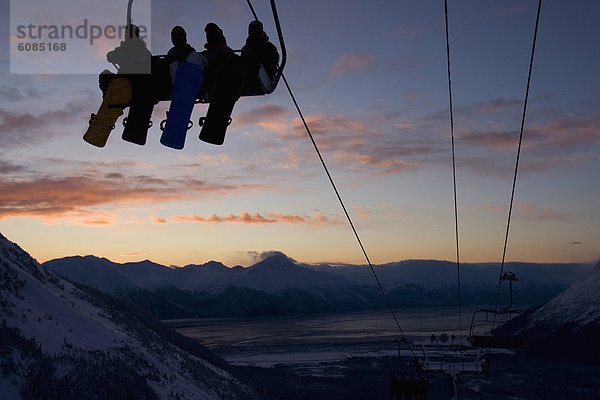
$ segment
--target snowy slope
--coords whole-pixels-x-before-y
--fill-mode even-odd
[[[177,396],[196,399],[254,398],[249,389],[228,372],[228,365],[194,342],[168,330],[133,305],[84,287],[76,287],[40,265],[16,245],[0,234],[0,311],[2,343],[8,343],[10,351],[0,351],[0,362],[7,367],[0,372],[0,393],[16,398],[32,396],[46,398],[102,398],[102,390],[109,390],[111,383],[117,385],[113,390],[123,390],[123,397],[169,399]],[[99,383],[99,371],[104,383]]]
[[[526,338],[526,347],[530,352],[540,356],[567,360],[600,363],[600,305],[600,263],[598,263],[586,277],[575,283],[563,292],[539,308],[530,310],[497,329],[495,333],[499,335],[516,335]]]
[[[568,326],[573,330],[580,329],[591,324],[596,324],[600,329],[600,263],[598,263],[590,272],[587,276],[574,284],[563,292],[528,316],[526,322],[520,329],[527,331],[533,330],[547,332],[552,332],[564,326]]]

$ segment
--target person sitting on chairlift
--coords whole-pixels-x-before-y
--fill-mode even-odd
[[[174,46],[167,52],[168,59],[172,61],[169,68],[170,72],[171,82],[174,82],[176,71],[178,67],[181,63],[186,61],[187,57],[192,53],[197,52],[187,41],[187,34],[184,28],[180,26],[174,26],[171,31],[171,39]]]
[[[277,49],[269,40],[269,38],[263,29],[263,25],[258,19],[250,22],[248,29],[248,36],[246,43],[242,49],[242,56],[247,77],[247,87],[252,90],[265,92],[271,89],[271,83],[277,71],[279,59],[279,54]],[[260,74],[262,65],[266,74]]]
[[[173,58],[174,60],[182,62],[186,59],[189,54],[196,51],[187,41],[187,34],[184,28],[180,26],[174,26],[171,31],[171,39],[173,46],[168,52],[167,55]]]
[[[140,33],[140,28],[132,23],[125,29],[125,37],[118,47],[106,54],[107,62],[119,65],[119,74],[145,74],[150,73],[150,65],[151,53],[148,49],[145,42],[139,37]]]
[[[205,70],[205,88],[209,88],[212,83],[213,83],[215,75],[219,68],[226,62],[236,57],[234,52],[227,44],[227,42],[222,30],[217,24],[211,22],[207,24],[205,28],[206,38],[206,42],[204,46],[205,49],[201,54],[208,59],[208,64]]]
[[[140,74],[150,74],[151,57],[152,55],[148,49],[145,42],[139,38],[140,30],[138,26],[131,24],[125,29],[125,37],[118,47],[106,54],[106,58],[108,62],[118,65],[117,75],[108,70],[101,71],[99,78],[99,86],[104,95],[111,81],[119,75],[128,75],[127,78],[131,81],[137,80],[133,77]]]

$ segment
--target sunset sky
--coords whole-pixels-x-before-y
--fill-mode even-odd
[[[10,68],[10,46],[16,45],[7,0],[1,0],[0,116],[0,232],[42,261],[65,256],[92,254],[120,262],[148,259],[171,266],[219,260],[230,266],[253,264],[264,251],[278,250],[301,262],[364,263],[363,256],[282,81],[273,95],[240,99],[235,108],[223,147],[199,142],[197,124],[189,131],[184,151],[161,146],[158,126],[170,104],[163,102],[156,106],[146,147],[121,141],[121,119],[104,149],[96,148],[81,140],[90,116],[102,102],[95,74],[24,74]],[[277,3],[288,55],[285,73],[374,264],[416,258],[455,260],[450,129],[443,0],[413,1],[281,0]],[[600,1],[545,1],[542,7],[507,260],[546,262],[592,262],[600,258]],[[497,261],[501,259],[537,6],[537,0],[449,0],[449,15],[456,144],[461,255],[462,261]],[[152,0],[151,14],[135,8],[132,15],[151,15],[150,43],[153,54],[165,54],[170,47],[170,29],[177,24],[186,28],[190,44],[202,50],[205,24],[212,21],[222,26],[231,48],[242,47],[252,14],[244,0]],[[88,57],[64,63],[64,72],[77,67],[83,72],[91,61],[98,72],[110,66],[103,55],[120,41],[100,39]],[[69,11],[92,20],[100,15],[104,2],[55,0],[70,4]],[[279,47],[268,0],[254,0],[254,6],[273,42]],[[49,63],[61,54],[30,54],[35,64]],[[42,25],[49,16],[40,9],[28,17]],[[120,8],[113,22],[124,23],[126,0]],[[192,118],[195,124],[207,107],[197,104]]]

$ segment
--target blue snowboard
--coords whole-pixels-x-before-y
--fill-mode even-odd
[[[186,62],[181,64],[177,70],[174,83],[171,102],[164,131],[161,136],[160,142],[164,145],[176,149],[183,149],[188,128],[188,124],[195,102],[204,80],[204,72],[203,68],[196,64]]]

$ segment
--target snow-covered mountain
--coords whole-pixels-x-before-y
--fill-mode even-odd
[[[385,286],[391,289],[401,287],[407,284],[416,284],[428,288],[433,288],[456,283],[457,275],[456,262],[433,260],[406,260],[403,261],[374,266],[379,278]],[[590,265],[584,264],[571,264],[507,262],[504,269],[515,273],[519,279],[518,287],[534,285],[560,286],[564,289],[585,275],[590,270]],[[461,285],[480,286],[497,285],[500,268],[499,263],[461,263]],[[342,276],[350,282],[361,285],[375,285],[373,275],[367,265],[350,265],[334,266],[326,265],[308,266],[318,271],[329,272]]]
[[[220,358],[190,339],[182,336],[167,328],[137,306],[90,288],[73,284],[39,264],[20,248],[0,234],[0,334],[2,346],[0,350],[0,392],[4,398],[85,399],[121,398],[126,399],[224,399],[254,399],[252,392],[231,373],[231,368]],[[112,271],[104,275],[102,269],[92,281],[127,285],[128,281]],[[80,276],[89,278],[86,271],[79,270]]]
[[[148,261],[120,264],[93,256],[60,258],[47,262],[43,265],[74,281],[83,283],[101,290],[117,293],[121,290],[133,287],[151,290],[171,286],[181,289],[209,292],[218,292],[228,287],[241,287],[275,293],[290,289],[316,290],[354,285],[359,286],[376,286],[371,270],[365,265],[347,265],[339,266],[298,264],[282,253],[275,254],[247,268],[239,267],[230,268],[214,260],[202,265],[188,265],[181,268],[164,266]],[[374,266],[380,280],[386,289],[391,290],[409,285],[417,285],[429,289],[456,285],[456,263],[432,260],[408,260],[400,262]],[[586,274],[591,266],[584,264],[543,264],[510,262],[505,264],[505,269],[515,272],[519,278],[518,287],[544,286],[553,288],[557,293],[563,290]],[[486,263],[470,264],[462,263],[461,268],[461,283],[467,286],[493,287],[497,284],[499,269],[498,263]]]
[[[84,257],[66,257],[60,262],[51,261],[44,266],[64,277],[69,277],[70,280],[95,288],[104,292],[113,294],[138,286],[118,269],[113,268],[114,263],[105,258],[99,258],[90,256]]]
[[[386,307],[369,266],[351,265],[336,266],[299,264],[281,253],[274,252],[262,261],[247,268],[239,267],[229,268],[215,261],[200,265],[189,265],[182,268],[162,266],[148,261],[120,264],[92,256],[66,258],[48,261],[44,265],[68,278],[129,299],[146,308],[162,319],[190,317],[252,316],[359,310]],[[399,307],[438,306],[451,306],[457,304],[456,277],[456,263],[431,260],[409,260],[374,267],[393,305]],[[589,265],[577,264],[554,264],[508,263],[505,268],[518,274],[519,281],[515,288],[515,304],[541,304],[573,283],[589,270]],[[492,263],[481,264],[463,264],[461,268],[463,304],[479,305],[494,303],[500,265]],[[509,301],[503,291],[502,301]]]
[[[347,281],[344,277],[340,277],[330,273],[317,271],[300,266],[294,262],[282,253],[278,253],[259,262],[237,274],[229,283],[231,286],[242,287],[263,291],[269,293],[279,293],[288,289],[301,289],[309,291],[320,291],[328,289],[338,289],[348,285]]]
[[[598,339],[600,335],[600,262],[586,276],[542,306],[531,310],[498,329],[498,334],[524,336],[531,351],[540,354],[580,359],[600,363],[600,343]]]
[[[324,288],[340,287],[348,283],[344,278],[328,272],[322,272],[299,266],[282,253],[278,253],[248,268],[229,268],[215,260],[202,265],[188,265],[182,268],[172,268],[146,261],[134,263],[117,264],[106,259],[92,256],[63,258],[45,262],[44,266],[72,280],[116,295],[126,289],[137,288],[152,290],[171,286],[184,290],[211,292],[219,292],[228,287],[237,287],[258,290],[268,293],[277,293],[289,289],[304,289],[313,291]]]

